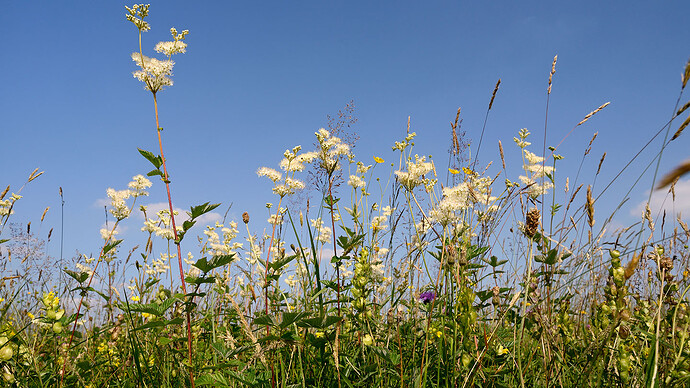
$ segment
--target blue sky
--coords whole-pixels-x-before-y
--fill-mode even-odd
[[[554,54],[558,56],[549,109],[547,144],[556,145],[585,115],[608,100],[612,104],[570,135],[558,151],[566,157],[563,173],[574,175],[583,151],[595,131],[600,134],[583,166],[584,181],[590,181],[602,153],[608,152],[600,182],[608,182],[670,118],[680,89],[680,74],[690,55],[690,36],[687,23],[690,1],[645,2],[420,1],[234,1],[198,2],[167,1],[151,3],[151,30],[143,35],[144,54],[153,55],[153,45],[169,38],[169,28],[189,29],[187,54],[175,57],[174,86],[159,94],[160,114],[175,206],[183,209],[207,201],[223,203],[221,215],[232,202],[229,218],[238,219],[244,210],[265,220],[265,202],[275,202],[268,181],[254,174],[259,166],[276,167],[285,149],[300,144],[307,150],[314,143],[314,132],[349,101],[355,101],[359,141],[354,151],[359,159],[371,164],[374,154],[389,161],[397,159],[389,146],[404,136],[408,115],[418,136],[415,150],[446,164],[451,122],[458,107],[462,107],[462,127],[471,142],[477,143],[491,93],[498,78],[503,80],[488,121],[479,161],[498,163],[497,141],[502,140],[508,160],[520,166],[519,152],[511,140],[520,128],[529,128],[539,151],[544,127],[547,80]],[[65,257],[73,256],[76,250],[97,254],[104,217],[102,202],[107,188],[123,189],[133,175],[151,170],[136,148],[157,150],[152,97],[131,74],[136,68],[129,55],[138,49],[136,28],[124,18],[126,2],[75,1],[71,2],[6,2],[0,15],[4,52],[0,67],[0,125],[2,136],[2,185],[17,189],[36,166],[46,173],[23,190],[12,221],[31,224],[43,236],[55,228],[48,252],[59,257],[60,186],[65,194]],[[657,140],[603,199],[601,205],[614,206],[661,146]],[[682,136],[668,147],[660,166],[663,173],[687,157],[687,139]],[[646,178],[631,195],[631,209],[644,199],[651,183]],[[165,202],[163,185],[155,181],[147,203]],[[123,225],[130,230],[140,229],[142,220],[134,219]],[[52,207],[39,229],[39,219],[46,205]],[[632,209],[621,222],[635,220]]]

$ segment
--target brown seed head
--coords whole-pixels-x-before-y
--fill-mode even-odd
[[[531,208],[526,215],[525,228],[525,233],[529,238],[533,238],[538,229],[540,224],[540,211],[536,208]]]
[[[248,212],[244,212],[242,215],[242,219],[245,224],[248,224],[249,222],[249,216]]]

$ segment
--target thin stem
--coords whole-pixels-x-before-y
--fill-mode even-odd
[[[182,264],[180,239],[179,241],[175,220],[174,213],[169,184],[170,184],[169,176],[167,170],[166,160],[164,156],[162,144],[161,131],[162,129],[159,124],[159,119],[156,94],[157,93],[153,92],[156,125],[158,137],[160,156],[161,156],[167,195],[172,226],[175,244],[177,247],[177,254],[180,277],[183,293],[187,295],[186,284],[184,277],[184,272]],[[187,334],[189,371],[192,388],[195,388],[192,358],[192,342],[191,319],[191,313],[189,309],[186,309]],[[191,303],[193,298],[190,298],[189,302]]]

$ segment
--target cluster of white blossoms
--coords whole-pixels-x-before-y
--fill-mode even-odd
[[[106,244],[109,240],[113,240],[118,233],[119,235],[119,231],[115,229],[113,230],[108,229],[104,228],[101,228],[100,231],[101,238],[106,241]]]
[[[373,217],[371,221],[371,225],[372,233],[375,234],[379,232],[380,231],[386,230],[387,226],[385,223],[386,223],[387,217],[382,215],[381,216],[377,216]]]
[[[146,190],[152,186],[152,182],[142,175],[138,175],[134,176],[132,181],[128,184],[129,189],[133,191],[132,196],[135,197],[143,196],[147,196],[150,194]]]
[[[294,175],[297,172],[303,171],[305,167],[304,164],[309,163],[316,159],[317,155],[314,151],[300,154],[301,146],[297,146],[290,150],[286,150],[283,155],[284,157],[280,163],[280,168],[286,172],[286,176],[283,180],[283,176],[280,172],[268,167],[262,167],[257,170],[257,175],[269,178],[274,184],[272,191],[281,198],[294,194],[296,192],[305,188],[305,184],[300,180],[295,178]]]
[[[171,226],[172,225],[171,221],[170,212],[168,209],[162,209],[156,213],[157,217],[157,221],[149,218],[144,221],[144,225],[141,229],[142,231],[154,234],[161,238],[169,240],[174,240],[175,236]],[[178,233],[183,230],[181,225],[176,225]],[[174,211],[174,215],[177,216],[180,212]]]
[[[132,193],[130,190],[116,190],[109,187],[106,192],[108,197],[111,199],[111,207],[110,212],[117,220],[121,220],[126,218],[130,215],[131,211],[126,203],[126,199],[130,198]]]
[[[284,219],[283,215],[287,210],[288,209],[282,207],[278,209],[276,213],[270,215],[267,221],[269,224],[274,225],[280,225],[283,223]]]
[[[159,91],[166,86],[172,86],[174,81],[170,78],[174,64],[173,60],[160,60],[155,58],[151,58],[138,52],[134,52],[131,56],[133,61],[142,69],[133,72],[133,77],[145,83],[145,89],[155,93]]]
[[[229,255],[233,254],[244,246],[239,242],[233,242],[239,233],[237,227],[237,222],[232,221],[226,226],[217,222],[216,222],[215,226],[207,226],[203,233],[207,236],[207,248],[213,256]],[[221,240],[218,230],[220,230],[223,236]]]
[[[326,243],[330,241],[332,234],[332,228],[325,226],[321,218],[320,217],[316,219],[311,219],[310,222],[311,226],[316,229],[316,231],[318,234],[317,240],[323,243]]]
[[[3,217],[8,216],[14,213],[15,212],[11,209],[16,201],[22,198],[22,196],[17,194],[13,193],[10,198],[9,198],[5,200],[0,200],[0,217]]]
[[[286,150],[280,163],[280,167],[283,171],[290,172],[300,172],[304,170],[306,164],[312,163],[319,155],[315,152],[307,152],[299,154],[299,151],[301,151],[301,146],[297,146],[290,150]]]
[[[320,148],[317,153],[320,165],[329,175],[341,168],[339,161],[341,157],[352,157],[349,146],[343,142],[340,138],[334,136],[327,130],[322,128],[315,132]]]
[[[364,179],[364,175],[371,169],[372,165],[365,165],[361,162],[357,162],[357,166],[356,173],[349,176],[347,184],[355,189],[361,188],[363,195],[367,195],[366,190],[365,192],[366,182]]]
[[[416,132],[411,132],[413,133],[408,133],[404,140],[401,142],[395,142],[393,147],[391,148],[394,150],[404,151],[408,146],[413,146],[414,144],[413,140],[416,135]]]
[[[144,267],[145,269],[145,273],[150,276],[155,277],[160,274],[166,273],[170,269],[170,265],[168,265],[170,258],[175,258],[176,256],[165,253],[160,253],[160,258],[152,261],[151,264],[145,263]]]
[[[443,188],[443,198],[429,213],[429,221],[438,223],[444,226],[458,220],[458,213],[468,209],[473,208],[477,205],[484,205],[483,213],[494,212],[498,210],[498,206],[494,205],[498,198],[491,196],[491,186],[492,182],[491,178],[485,177],[480,177],[475,173],[470,173],[466,181],[460,183],[453,187],[447,187]]]
[[[277,182],[282,179],[282,174],[274,169],[267,167],[260,167],[257,171],[257,175],[260,176],[264,176],[268,177],[271,181],[276,182]]]
[[[525,141],[531,132],[524,128],[519,131],[519,137],[513,137],[516,144],[521,148],[523,156],[523,168],[526,174],[519,177],[520,181],[527,190],[528,194],[533,198],[536,198],[547,193],[548,190],[555,187],[550,179],[545,179],[553,173],[554,169],[552,166],[547,166],[544,164],[545,158],[536,155],[525,148],[532,143]]]
[[[131,54],[132,60],[141,68],[133,73],[133,77],[145,83],[145,88],[155,94],[166,86],[170,86],[174,83],[171,78],[174,63],[171,59],[172,55],[179,53],[185,53],[187,45],[184,41],[189,31],[185,30],[180,33],[174,28],[170,29],[174,41],[166,42],[159,42],[155,47],[156,52],[162,53],[169,58],[165,60],[160,60],[146,56],[141,52],[136,52]],[[130,8],[126,6],[128,13],[126,16],[127,20],[131,21],[138,29],[140,33],[150,30],[150,25],[144,19],[148,14],[149,5],[138,4]]]
[[[397,179],[408,191],[412,191],[416,187],[422,184],[426,186],[433,185],[435,180],[424,178],[425,175],[434,170],[433,162],[427,162],[425,156],[415,155],[415,161],[408,160],[406,163],[406,167],[407,171],[394,171]]]
[[[544,158],[536,155],[525,149],[523,149],[523,155],[526,162],[523,167],[526,174],[519,177],[521,182],[527,189],[529,194],[532,198],[536,198],[547,193],[548,190],[554,187],[553,183],[549,180],[543,178],[553,173],[554,169],[552,166],[547,166],[543,164]]]
[[[131,197],[136,198],[140,196],[146,196],[149,194],[144,189],[151,187],[151,182],[146,178],[141,175],[133,176],[133,181],[128,184],[129,189],[123,190],[115,190],[109,187],[106,192],[108,197],[111,199],[111,208],[110,213],[118,220],[122,220],[128,217],[131,213],[131,209],[127,205],[125,201]]]
[[[180,34],[173,26],[170,30],[174,40],[172,41],[159,42],[154,48],[155,52],[161,53],[169,57],[175,54],[180,53],[186,53],[186,49],[187,45],[184,40],[189,32],[188,30],[183,30]]]

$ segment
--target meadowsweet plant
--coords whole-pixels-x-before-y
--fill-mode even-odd
[[[109,222],[100,231],[102,246],[98,255],[76,254],[57,276],[46,276],[47,269],[30,272],[25,262],[37,261],[43,246],[30,238],[31,226],[8,224],[11,216],[21,211],[22,189],[5,188],[0,195],[0,381],[9,387],[149,387],[296,387],[418,387],[687,386],[690,382],[690,253],[690,230],[680,214],[656,219],[648,203],[637,225],[613,232],[608,230],[620,206],[607,215],[598,200],[614,182],[603,188],[597,178],[606,158],[603,154],[595,171],[579,170],[575,177],[561,177],[566,159],[556,152],[566,138],[581,131],[608,103],[590,112],[554,147],[533,147],[539,137],[556,136],[545,119],[544,134],[520,128],[514,138],[519,154],[505,153],[500,141],[496,163],[482,164],[477,153],[488,159],[491,153],[481,143],[490,110],[498,108],[499,79],[488,102],[487,117],[476,148],[462,135],[460,108],[450,126],[448,156],[429,155],[415,145],[418,133],[411,130],[411,118],[398,141],[376,155],[355,155],[354,105],[350,103],[314,135],[313,146],[287,148],[274,166],[257,167],[257,182],[271,182],[265,198],[267,213],[232,216],[201,226],[202,217],[220,205],[207,203],[191,207],[185,214],[173,207],[158,108],[158,94],[173,85],[173,55],[186,53],[188,30],[170,29],[171,40],[154,45],[154,55],[145,55],[143,33],[149,31],[149,5],[126,7],[126,18],[138,30],[138,50],[131,55],[135,68],[133,75],[153,97],[159,151],[138,150],[154,167],[147,175],[135,175],[125,188],[107,188]],[[144,203],[155,176],[165,184],[168,203],[164,210]],[[675,107],[663,148],[680,137],[688,122],[674,122],[690,108],[688,103]],[[677,179],[689,169],[683,163],[658,184],[675,201]],[[124,227],[144,232],[130,251],[123,251]],[[557,63],[554,57],[545,92],[547,116]],[[596,132],[582,156],[584,162],[595,150]],[[690,75],[690,61],[683,72],[680,101]],[[26,183],[43,174],[34,169]]]

